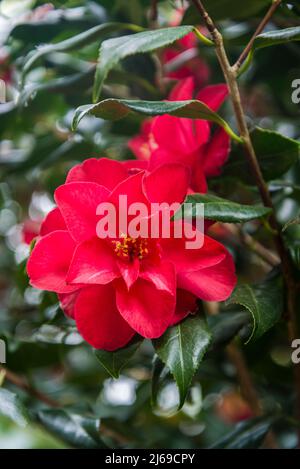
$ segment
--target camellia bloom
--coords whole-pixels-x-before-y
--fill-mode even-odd
[[[174,162],[183,164],[191,169],[191,178],[190,191],[206,193],[207,189],[207,178],[219,175],[222,167],[228,157],[230,149],[230,138],[222,128],[217,129],[212,135],[211,124],[205,120],[195,120],[163,115],[145,121],[142,126],[141,134],[130,140],[128,144],[132,151],[139,160],[148,162],[150,171],[163,164]],[[203,102],[214,111],[218,110],[229,92],[226,85],[220,84],[204,87],[195,98]],[[195,86],[193,78],[188,78],[179,82],[172,91],[168,99],[172,101],[181,101],[193,99]]]
[[[120,210],[119,196],[127,195],[128,205],[137,202],[142,203],[147,207],[153,203],[182,203],[185,198],[190,176],[188,168],[180,164],[163,165],[151,172],[139,171],[129,177],[127,165],[103,158],[99,160],[92,158],[74,167],[69,173],[65,184],[57,188],[55,195],[57,207],[48,214],[41,227],[40,236],[30,256],[27,267],[31,285],[37,288],[57,292],[64,312],[76,321],[77,327],[84,339],[97,349],[114,350],[127,344],[136,333],[147,338],[160,337],[168,327],[176,323],[195,310],[197,298],[215,301],[225,300],[231,293],[236,281],[232,257],[220,243],[204,235],[204,243],[201,249],[189,250],[185,248],[185,239],[173,237],[176,222],[171,222],[171,233],[169,238],[131,237],[127,235],[117,236],[113,235],[103,239],[97,236],[97,225],[100,218],[96,213],[98,206],[105,202]]]
[[[165,72],[164,75],[168,78],[179,80],[185,79],[192,76],[197,86],[202,88],[209,81],[210,75],[210,70],[206,63],[199,57],[199,53],[197,45],[197,39],[194,33],[191,32],[179,40],[172,46],[165,49],[162,53],[162,59],[163,67]]]
[[[198,41],[196,36],[193,31],[179,40],[171,46],[164,49],[161,56],[164,72],[164,76],[171,79],[181,80],[189,77],[193,77],[198,88],[200,88],[208,83],[210,76],[210,69],[203,59],[199,58]],[[184,16],[185,8],[176,8],[173,13],[170,25],[175,27],[180,25]]]
[[[189,77],[193,77],[197,86],[202,87],[209,81],[210,73],[209,67],[206,64],[199,56],[197,44],[197,39],[193,31],[177,41],[175,45],[171,47],[167,47],[162,54],[162,61],[164,68],[166,77],[178,80],[182,80]]]

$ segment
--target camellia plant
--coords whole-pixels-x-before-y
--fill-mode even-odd
[[[300,337],[299,296],[300,278],[299,209],[300,195],[299,156],[299,105],[293,98],[299,73],[300,8],[294,0],[152,0],[36,1],[1,0],[0,5],[0,79],[5,95],[0,106],[0,231],[0,448],[12,447],[49,448],[300,448]]]

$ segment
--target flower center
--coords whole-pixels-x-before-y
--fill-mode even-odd
[[[116,252],[117,256],[123,259],[123,260],[132,261],[137,257],[140,261],[149,254],[148,240],[143,238],[133,238],[123,235],[120,240],[114,241],[115,247],[114,251]]]

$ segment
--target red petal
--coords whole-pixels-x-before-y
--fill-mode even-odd
[[[120,313],[133,329],[145,338],[155,338],[162,335],[169,325],[175,309],[175,296],[171,295],[163,290],[159,290],[151,283],[143,279],[139,278],[134,284],[129,291],[123,281],[116,281],[116,300],[118,309]]]
[[[193,77],[189,77],[187,78],[179,81],[175,87],[172,90],[168,98],[168,100],[173,101],[180,101],[189,100],[193,99],[194,89],[195,89],[195,85]]]
[[[190,180],[190,171],[188,167],[181,164],[173,163],[175,164],[169,164],[163,165],[157,168],[149,174],[145,175],[143,182],[143,186],[148,199],[152,203],[160,203],[164,202],[171,204],[175,202],[182,203],[186,196]]]
[[[178,286],[189,291],[206,301],[224,301],[230,296],[236,284],[235,268],[232,257],[228,252],[227,255],[223,261],[213,266],[195,272],[183,273],[178,275]]]
[[[192,171],[191,184],[191,188],[194,192],[205,193],[207,192],[207,183],[204,171],[204,166],[203,164],[198,162],[198,164],[196,163],[193,168]]]
[[[73,319],[74,319],[74,307],[80,290],[78,290],[72,293],[64,293],[58,294],[58,296],[60,304],[61,309],[63,310],[66,315]]]
[[[203,88],[198,94],[196,99],[197,99],[205,103],[208,107],[214,111],[217,111],[228,95],[228,89],[227,85],[223,84],[220,84],[216,85],[211,85]]]
[[[147,170],[149,165],[148,161],[136,160],[124,160],[126,161],[122,161],[122,163],[125,167],[127,171],[128,177],[137,173],[143,170]]]
[[[135,283],[139,276],[140,266],[139,260],[134,258],[133,262],[124,262],[121,260],[117,262],[120,272],[123,278],[128,289]]]
[[[111,190],[118,184],[127,177],[127,173],[122,163],[117,161],[106,158],[102,158],[98,159],[94,158],[86,159],[83,163],[74,166],[69,172],[65,183],[76,182],[94,182],[107,188],[107,189]]]
[[[201,133],[195,134],[195,124],[192,119],[184,118],[180,118],[168,115],[164,115],[156,118],[153,123],[152,130],[154,139],[158,146],[170,152],[177,154],[190,154],[197,150],[202,144],[206,142],[208,138],[209,127],[207,123],[207,130],[205,133],[205,124],[202,125],[203,128]],[[200,122],[206,122],[205,120]]]
[[[86,287],[79,293],[78,298],[75,304],[75,318],[78,330],[82,336],[89,344],[98,349],[103,349],[109,351],[113,351],[126,345],[134,335],[135,331],[131,328],[118,312],[116,305],[114,289],[111,285],[99,286]]]
[[[142,263],[142,269],[140,273],[141,278],[150,282],[159,290],[165,291],[169,293],[173,296],[175,295],[176,277],[174,265],[170,262],[161,262],[156,265],[148,263]]]
[[[213,239],[203,234],[204,243],[202,247],[198,249],[187,249],[185,244],[188,240],[184,235],[184,229],[185,225],[183,223],[183,237],[166,239],[162,238],[160,240],[160,244],[162,248],[162,255],[164,259],[172,262],[175,266],[177,273],[198,271],[199,270],[214,266],[222,261],[226,257],[228,252],[224,246]],[[181,221],[178,221],[173,223],[180,226]]]
[[[40,289],[52,291],[59,293],[67,293],[78,289],[78,286],[70,286],[66,284],[66,276],[75,248],[75,243],[67,231],[55,231],[40,239],[35,246],[31,254],[27,264],[27,271],[30,278],[31,285]]]
[[[230,138],[226,132],[222,129],[220,129],[215,132],[210,142],[204,146],[201,150],[203,157],[204,172],[208,177],[220,175],[221,169],[228,157],[230,150]]]
[[[197,297],[191,293],[185,290],[177,289],[176,302],[176,309],[170,325],[174,325],[183,320],[187,316],[194,313],[197,308]]]
[[[119,207],[119,196],[127,195],[127,207],[135,202],[139,202],[143,203],[148,204],[148,202],[144,194],[142,187],[142,182],[144,175],[144,171],[141,171],[129,177],[118,185],[110,194],[109,201],[117,207]]]
[[[120,276],[115,256],[113,250],[106,241],[98,238],[93,238],[86,241],[77,246],[67,275],[67,283],[84,284],[105,284]]]
[[[66,230],[67,228],[64,220],[58,207],[56,207],[48,213],[46,217],[42,223],[40,230],[40,235],[43,236],[51,232],[59,230]]]
[[[104,187],[92,182],[73,182],[58,187],[55,192],[55,200],[60,209],[70,233],[76,241],[81,242],[95,236],[96,234],[96,227],[98,219],[96,211],[99,204],[107,200],[110,191]]]

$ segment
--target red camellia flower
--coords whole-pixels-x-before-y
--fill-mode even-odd
[[[166,48],[162,53],[162,61],[165,72],[165,76],[172,79],[181,80],[189,77],[193,77],[197,86],[198,87],[202,87],[209,81],[210,75],[210,71],[207,65],[199,56],[199,52],[197,46],[197,39],[194,33],[191,32],[176,42],[174,46]]]
[[[220,174],[222,166],[228,158],[230,147],[230,138],[223,129],[217,129],[212,135],[211,124],[205,120],[195,120],[163,115],[145,121],[142,126],[141,134],[130,140],[128,144],[132,151],[139,160],[148,162],[150,171],[166,163],[175,162],[183,164],[191,169],[191,178],[190,191],[206,193],[207,189],[206,179]],[[202,101],[214,111],[220,107],[229,92],[226,85],[220,84],[205,87],[196,95],[196,99]],[[195,87],[193,78],[191,77],[179,82],[172,91],[168,99],[172,101],[181,101],[193,99]]]
[[[231,293],[236,281],[232,257],[220,243],[204,235],[204,243],[201,249],[185,249],[185,238],[176,238],[173,234],[176,222],[172,222],[170,238],[117,236],[113,235],[103,239],[97,236],[97,227],[100,217],[95,214],[100,203],[110,203],[116,210],[116,214],[120,212],[119,196],[126,195],[129,204],[141,202],[147,207],[152,203],[182,203],[186,195],[190,175],[187,166],[173,163],[161,166],[151,172],[141,170],[130,176],[126,164],[103,158],[99,160],[92,158],[74,167],[69,173],[65,184],[57,188],[55,195],[57,207],[48,214],[41,227],[40,236],[30,256],[27,267],[31,285],[37,288],[57,292],[66,314],[75,319],[79,331],[85,340],[97,349],[114,350],[127,344],[136,333],[147,338],[158,338],[170,326],[181,320],[196,309],[196,298],[215,301],[225,300]]]

